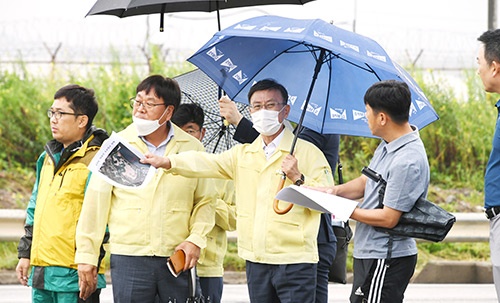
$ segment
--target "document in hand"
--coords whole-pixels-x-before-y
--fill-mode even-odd
[[[335,216],[335,219],[347,221],[359,202],[341,197],[294,185],[291,185],[283,189],[277,193],[276,198],[277,199],[285,201],[325,213],[330,213]]]
[[[140,188],[147,184],[154,176],[156,170],[152,165],[140,163],[140,159],[145,156],[116,133],[113,133],[102,145],[100,149],[89,164],[88,168],[92,173],[100,176],[107,182],[115,186],[123,188]]]

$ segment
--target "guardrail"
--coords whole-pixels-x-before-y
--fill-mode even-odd
[[[0,209],[0,241],[19,241],[20,237],[25,234],[24,233],[25,214],[26,214],[25,210],[15,209]]]
[[[445,239],[444,242],[487,242],[489,239],[489,222],[483,213],[454,213],[458,221],[454,225]],[[19,239],[24,233],[25,211],[17,209],[0,209],[0,241],[18,241]],[[229,240],[235,241],[237,238],[237,232],[229,232],[228,235]],[[355,233],[355,222],[350,219],[350,225]]]
[[[489,242],[489,222],[483,213],[452,213],[457,217],[457,221],[452,228],[443,242]],[[228,232],[228,239],[235,242],[237,238],[237,232]],[[354,233],[355,231],[355,221],[350,219],[349,223]]]

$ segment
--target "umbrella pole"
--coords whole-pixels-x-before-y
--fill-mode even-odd
[[[298,123],[296,127],[297,131],[294,137],[290,151],[290,154],[294,155],[293,154],[300,129],[301,130],[304,118],[307,111],[308,104],[310,100],[317,78],[323,64],[323,61],[326,55],[326,51],[323,49],[321,49],[320,54],[316,62],[314,73],[312,79],[312,80],[304,105],[304,109],[302,110],[300,118]]]
[[[166,4],[162,4],[161,8],[160,17],[160,25],[159,30],[160,32],[164,32],[164,15],[166,8]]]
[[[293,154],[300,130],[301,130],[304,117],[307,110],[308,104],[314,88],[317,77],[320,71],[323,64],[323,61],[326,55],[326,51],[321,48],[319,57],[317,58],[313,76],[311,84],[304,105],[304,109],[303,109],[298,123],[296,127],[296,132],[292,144],[290,151],[290,154],[293,155]],[[281,215],[289,212],[293,206],[292,202],[284,209],[279,209],[279,200],[274,198],[273,208],[276,213]],[[278,187],[277,192],[281,190],[284,186],[284,184],[286,179],[286,175],[283,171]]]
[[[221,30],[220,16],[219,5],[218,0],[217,2],[216,0],[216,5],[217,17],[218,27],[218,31],[222,31]]]

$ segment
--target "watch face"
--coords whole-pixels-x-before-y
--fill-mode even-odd
[[[304,175],[301,175],[301,178],[297,180],[296,180],[294,184],[298,186],[303,185],[304,183]]]

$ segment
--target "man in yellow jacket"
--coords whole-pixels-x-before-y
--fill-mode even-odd
[[[83,202],[85,189],[89,174],[88,165],[99,149],[102,143],[108,136],[106,132],[93,126],[92,122],[98,110],[98,106],[93,90],[76,85],[69,85],[61,88],[54,94],[54,101],[48,112],[53,139],[47,143],[37,162],[36,168],[36,182],[27,209],[26,223],[25,227],[26,233],[21,239],[18,248],[19,263],[16,268],[17,276],[21,284],[32,286],[32,302],[38,303],[77,302],[79,292],[77,266],[74,261],[75,253],[75,232]],[[104,256],[104,251],[100,249],[104,234],[96,241],[98,256],[96,263],[101,263],[100,274],[97,279],[97,289],[86,302],[93,303],[99,302],[100,288],[105,288],[104,267],[101,261]],[[28,280],[28,271],[31,265],[31,273]]]
[[[239,255],[246,260],[246,270],[250,301],[256,303],[279,302],[284,303],[315,302],[316,272],[318,254],[316,241],[321,213],[296,205],[287,214],[279,215],[272,208],[282,170],[286,175],[285,187],[291,184],[301,185],[330,184],[332,179],[331,170],[322,152],[311,143],[298,139],[293,156],[289,152],[294,135],[282,125],[284,120],[288,115],[291,107],[287,105],[288,93],[283,86],[271,79],[265,79],[254,84],[248,94],[252,118],[254,125],[261,135],[253,143],[238,145],[220,154],[212,154],[193,152],[165,157],[148,154],[143,162],[166,169],[169,173],[182,175],[188,177],[206,177],[231,179],[235,181],[237,217],[238,245]]]
[[[226,231],[234,231],[236,228],[236,213],[234,197],[234,184],[232,180],[214,179],[217,195],[215,210],[215,225],[211,232],[207,235],[207,246],[202,252],[196,269],[199,277],[202,293],[206,300],[210,300],[209,303],[221,303],[223,288],[223,275],[224,271],[223,264],[224,259],[227,249],[227,236]],[[204,122],[204,114],[203,109],[198,105],[191,102],[186,104],[181,104],[171,120],[174,124],[178,125],[181,129],[201,141],[203,140],[206,130],[203,126]]]
[[[200,255],[200,250],[206,246],[206,235],[212,230],[214,223],[214,201],[215,195],[211,181],[207,179],[187,178],[166,173],[162,170],[157,170],[151,181],[141,188],[120,188],[105,182],[95,173],[91,178],[87,191],[81,218],[78,224],[76,240],[77,250],[75,260],[78,266],[83,299],[95,288],[95,278],[98,250],[98,243],[108,224],[110,235],[109,246],[114,302],[155,302],[156,296],[162,302],[185,302],[189,296],[190,269],[196,265]],[[176,81],[159,75],[153,75],[143,80],[136,89],[136,96],[130,101],[133,108],[133,123],[117,134],[142,153],[150,153],[160,156],[167,156],[191,150],[204,151],[203,145],[169,121],[180,102],[180,90]],[[177,277],[170,273],[166,264],[167,258],[179,250],[183,250],[185,254],[184,271]],[[199,296],[200,290],[198,284],[196,291]]]

